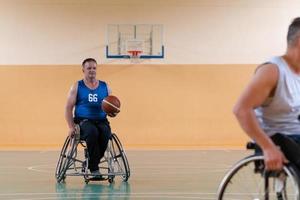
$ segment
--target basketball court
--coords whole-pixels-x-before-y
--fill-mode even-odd
[[[13,199],[17,200],[42,199],[144,199],[200,199],[207,200],[216,198],[216,192],[221,179],[230,166],[239,159],[250,153],[245,151],[235,150],[172,150],[167,151],[155,150],[151,151],[147,150],[131,150],[126,152],[131,168],[131,176],[128,182],[124,182],[116,178],[115,182],[109,185],[108,181],[98,182],[92,182],[85,184],[83,177],[67,177],[66,183],[56,183],[54,174],[59,152],[55,151],[4,151],[0,152],[1,160],[0,165],[1,170],[0,177],[1,181],[0,194],[0,199]]]
[[[251,78],[257,66],[272,55],[279,55],[286,47],[285,34],[291,19],[299,15],[299,0],[226,0],[44,0],[0,0],[0,86],[0,199],[7,200],[86,199],[160,199],[196,199],[209,200],[216,199],[217,190],[221,180],[230,167],[239,160],[250,154],[244,147],[249,138],[242,130],[232,113],[232,109],[243,89]],[[112,131],[117,133],[128,157],[131,175],[126,183],[117,177],[112,184],[107,181],[85,183],[83,177],[67,177],[64,183],[58,183],[55,176],[56,166],[63,143],[68,130],[65,118],[65,106],[69,89],[75,82],[83,79],[82,61],[88,57],[97,60],[97,79],[104,81],[120,101],[116,107],[120,113],[114,118],[109,118]],[[100,103],[94,95],[93,101]]]

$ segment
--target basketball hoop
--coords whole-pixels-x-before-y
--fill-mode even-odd
[[[139,63],[139,57],[142,52],[141,50],[131,50],[127,51],[130,56],[131,63]]]
[[[135,58],[139,57],[139,53],[140,54],[143,52],[139,50],[129,50],[128,52],[130,55],[130,57]]]

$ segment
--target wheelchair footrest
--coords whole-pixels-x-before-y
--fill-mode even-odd
[[[88,178],[87,180],[92,181],[105,181],[109,179],[102,177],[90,177],[92,178]]]

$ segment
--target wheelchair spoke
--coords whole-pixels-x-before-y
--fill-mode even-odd
[[[124,173],[123,167],[121,165],[118,159],[116,159],[115,162],[117,164],[116,168],[118,168],[117,172],[118,171],[122,173]]]
[[[231,193],[234,195],[238,195],[238,197],[243,199],[244,198],[248,196],[249,197],[251,197],[248,199],[256,199],[259,195],[265,193],[261,190],[263,189],[264,181],[257,176],[262,176],[260,175],[252,175],[253,171],[255,171],[251,168],[254,166],[246,166],[249,168],[245,168],[245,171],[240,171],[242,172],[236,175],[238,176],[235,176],[235,179],[230,181],[231,184],[230,184],[233,189],[236,187],[239,187],[239,192],[237,193]],[[243,180],[244,184],[241,184]],[[257,192],[252,192],[252,191],[256,191]]]

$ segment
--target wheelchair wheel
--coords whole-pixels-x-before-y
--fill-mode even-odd
[[[299,182],[297,174],[293,165],[289,164],[285,166],[282,171],[278,172],[266,172],[264,164],[264,160],[263,156],[254,155],[246,158],[238,162],[226,175],[223,179],[219,187],[218,194],[218,200],[235,200],[239,199],[248,200],[299,200]]]
[[[114,169],[112,171],[116,172],[121,174],[123,181],[127,181],[129,179],[130,175],[130,170],[128,161],[125,153],[121,144],[121,143],[116,135],[117,134],[112,134],[111,143],[111,152],[113,159],[113,167]]]
[[[72,165],[73,160],[72,158],[77,155],[73,155],[76,154],[76,146],[77,146],[74,138],[70,138],[69,135],[66,139],[62,149],[60,153],[60,156],[56,167],[56,171],[55,175],[58,183],[65,180],[66,176],[67,175],[65,175],[68,168]]]

